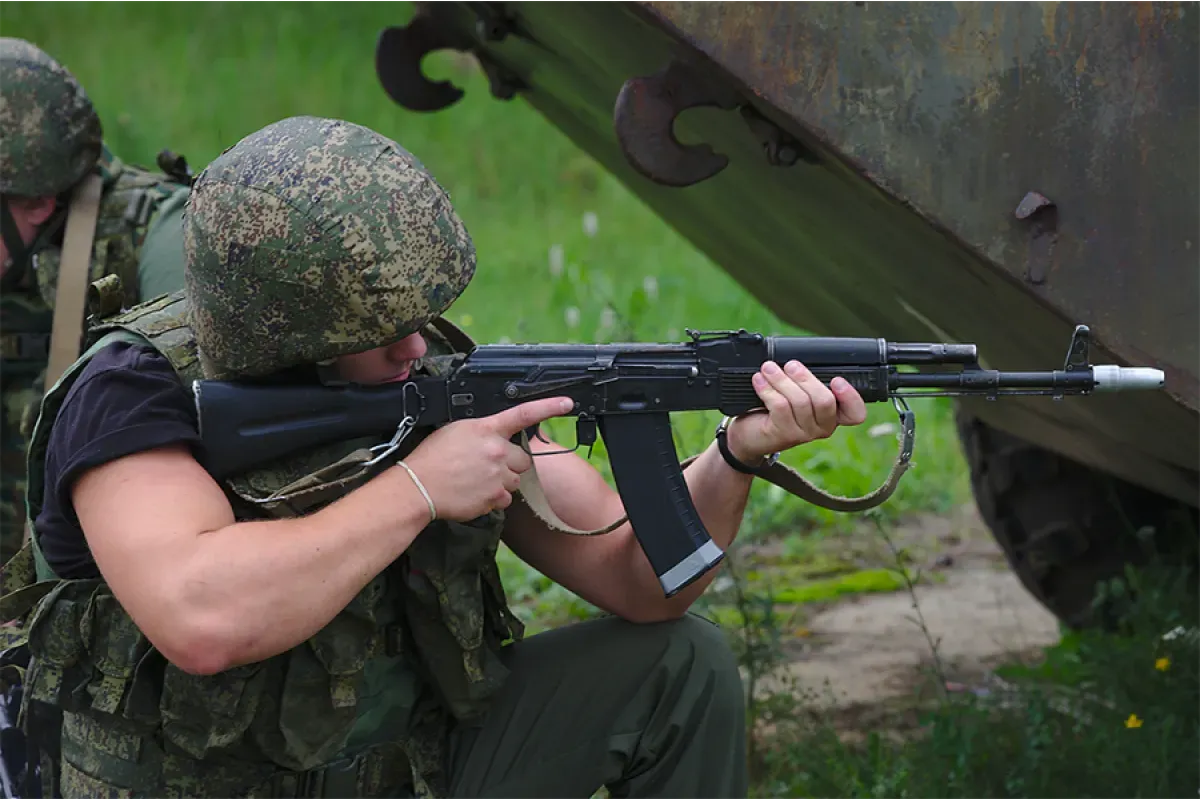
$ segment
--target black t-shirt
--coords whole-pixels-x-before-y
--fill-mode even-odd
[[[62,578],[100,577],[73,507],[71,493],[73,482],[87,470],[122,457],[166,445],[186,443],[199,455],[198,425],[192,396],[181,382],[165,357],[147,346],[118,342],[99,350],[81,372],[63,402],[47,443],[43,507],[36,520],[42,551],[50,567]]]

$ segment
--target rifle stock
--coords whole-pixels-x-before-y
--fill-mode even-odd
[[[207,380],[193,381],[193,391],[206,468],[218,480],[235,476],[253,468],[314,447],[369,436],[386,436],[395,431],[403,417],[400,413],[405,395],[425,406],[422,424],[437,425],[446,422],[444,405],[435,405],[445,394],[430,386],[432,379],[419,379],[408,384],[373,386],[278,385]]]

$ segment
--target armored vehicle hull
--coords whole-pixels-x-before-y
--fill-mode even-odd
[[[443,47],[475,53],[498,98],[522,97],[787,322],[819,334],[975,342],[993,369],[1039,369],[1060,366],[1072,331],[1079,322],[1092,328],[1094,362],[1158,367],[1167,375],[1165,391],[1097,396],[1082,402],[1014,399],[960,403],[960,428],[980,509],[1027,588],[1069,624],[1088,624],[1093,584],[1141,552],[1134,530],[1194,540],[1200,469],[1198,267],[1200,220],[1197,143],[1200,139],[1200,13],[1185,4],[931,3],[454,3],[418,4],[415,17],[380,35],[377,74],[391,97],[408,108],[433,112],[458,100],[459,90],[421,75],[420,56]]]

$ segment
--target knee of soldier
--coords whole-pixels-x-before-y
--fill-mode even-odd
[[[744,702],[742,681],[737,660],[726,634],[718,625],[689,612],[681,618],[670,623],[672,627],[671,636],[679,643],[685,645],[690,655],[689,662],[692,671],[712,683],[711,688],[715,696],[726,699],[739,709]]]

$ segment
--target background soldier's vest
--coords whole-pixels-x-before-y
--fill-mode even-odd
[[[495,513],[464,524],[437,521],[425,529],[400,558],[367,585],[332,622],[307,641],[281,655],[210,676],[191,676],[165,661],[136,628],[102,580],[62,580],[35,606],[28,624],[31,661],[26,677],[26,698],[62,708],[62,791],[89,796],[116,796],[119,790],[155,796],[381,796],[409,784],[420,795],[445,791],[442,745],[452,719],[469,719],[483,713],[508,673],[496,654],[504,640],[520,638],[524,629],[508,609],[495,560],[504,515]],[[368,480],[347,465],[373,440],[317,449],[258,469],[223,485],[239,520],[288,517],[316,510]],[[95,329],[92,346],[49,393],[31,445],[29,498],[31,518],[41,509],[43,465],[48,428],[69,387],[92,352],[115,340],[148,342],[169,359],[185,385],[202,376],[191,331],[186,324],[186,300],[177,294],[142,306]],[[433,327],[423,330],[431,350],[417,371],[437,372],[441,359],[454,349]],[[404,457],[430,431],[417,429],[394,458]],[[34,534],[39,580],[55,580],[38,549]]]
[[[142,253],[148,234],[163,211],[182,207],[189,186],[166,175],[125,164],[105,149],[97,169],[104,183],[89,272],[94,310],[102,317],[151,298],[142,293],[147,289],[163,294],[183,287],[183,256],[181,232],[164,231],[163,242],[155,248],[156,260],[139,274]],[[0,294],[0,399],[3,405],[0,435],[0,564],[8,560],[20,545],[24,521],[25,446],[39,408],[47,363],[55,293],[61,258],[61,247],[53,244],[32,256],[32,274],[24,277],[24,288]]]

